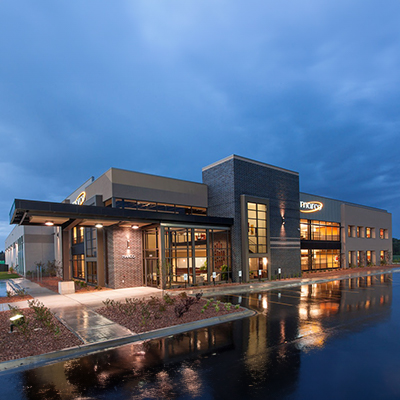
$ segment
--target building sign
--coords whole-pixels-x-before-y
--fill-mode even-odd
[[[79,195],[72,204],[78,205],[82,205],[85,202],[86,198],[86,192],[84,191],[79,194]]]
[[[311,213],[316,212],[322,210],[323,206],[323,203],[318,201],[309,201],[311,202],[300,201],[300,211],[304,213]]]
[[[131,254],[127,254],[129,255],[122,255],[122,259],[134,259],[136,258],[135,255]]]

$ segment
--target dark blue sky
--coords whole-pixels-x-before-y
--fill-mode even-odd
[[[111,166],[201,182],[201,168],[232,153],[298,171],[302,191],[386,209],[393,214],[393,236],[400,237],[399,167],[400,151],[400,2],[396,1],[341,0],[333,2],[317,0],[276,2],[268,1],[202,0],[84,1],[0,1],[0,133],[2,142],[0,217],[0,250],[12,228],[8,223],[8,214],[14,198],[60,201],[92,175],[98,177]]]

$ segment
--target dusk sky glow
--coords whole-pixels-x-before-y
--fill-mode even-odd
[[[201,168],[233,154],[300,172],[300,191],[385,209],[393,214],[393,237],[400,237],[400,3],[396,1],[341,0],[334,2],[309,0],[284,2],[220,0],[64,1],[0,1],[0,132],[2,145],[0,215],[0,250],[4,250],[4,240],[12,229],[8,214],[15,198],[60,202],[91,176],[98,177],[112,167],[201,182]]]

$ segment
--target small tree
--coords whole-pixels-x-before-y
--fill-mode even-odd
[[[51,277],[60,276],[61,276],[61,267],[60,263],[56,260],[52,260],[51,262],[50,259],[47,263],[45,270],[46,275]]]

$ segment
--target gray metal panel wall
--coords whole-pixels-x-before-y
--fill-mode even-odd
[[[173,204],[200,207],[207,207],[208,197],[208,189],[206,185],[200,183],[181,180],[119,169],[112,168],[91,184],[86,190],[88,200],[96,195],[103,195],[103,202],[112,197]]]
[[[343,202],[336,200],[319,196],[309,194],[305,193],[300,193],[300,201],[310,202],[314,201],[318,201],[323,203],[323,208],[319,211],[311,213],[304,213],[300,211],[300,218],[303,219],[317,220],[335,222],[341,223],[341,205]]]

